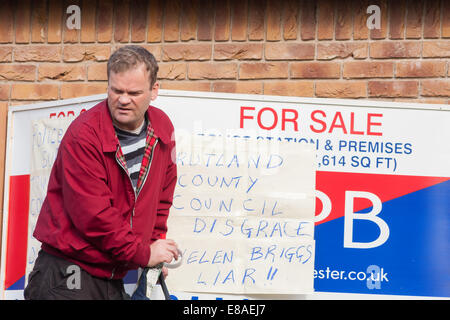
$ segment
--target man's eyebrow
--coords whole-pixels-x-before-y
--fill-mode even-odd
[[[136,89],[138,90],[131,90],[127,92],[130,94],[134,94],[141,93],[144,91],[140,89]],[[124,90],[119,89],[113,86],[111,86],[111,88],[113,91],[124,92]]]
[[[113,86],[111,86],[111,89],[114,91],[124,91],[122,90],[121,90]]]

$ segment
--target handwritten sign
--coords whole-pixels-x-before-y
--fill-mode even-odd
[[[174,239],[183,250],[184,263],[180,268],[172,270],[167,281],[172,290],[198,292],[243,293],[278,293],[283,294],[308,293],[313,291],[314,249],[315,155],[311,147],[300,144],[295,145],[284,142],[197,134],[193,136],[177,135],[177,150],[174,156],[178,169],[178,176],[173,205],[168,223],[168,238]]]
[[[58,151],[59,146],[66,131],[71,122],[73,121],[74,117],[67,117],[69,118],[44,119],[32,121],[31,165],[30,180],[30,204],[29,213],[28,236],[28,242],[27,261],[26,274],[29,274],[33,268],[41,243],[32,236],[34,231],[41,207],[46,196],[50,173]]]
[[[176,137],[177,151],[173,156],[178,168],[177,186],[169,220],[169,237],[175,239],[183,250],[184,264],[178,269],[172,270],[167,283],[173,290],[182,291],[234,293],[308,293],[313,291],[314,252],[315,156],[313,149],[305,144],[292,145],[285,142],[203,135],[198,133],[194,135],[180,135]],[[49,176],[63,136],[73,118],[37,120],[32,123],[33,130],[30,184],[30,213],[27,263],[27,274],[31,271],[41,244],[32,236],[41,207],[46,195]]]

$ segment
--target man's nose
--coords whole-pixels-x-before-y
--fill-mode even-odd
[[[119,99],[119,103],[123,105],[125,105],[129,104],[131,100],[130,99],[127,94],[124,94],[120,95]]]

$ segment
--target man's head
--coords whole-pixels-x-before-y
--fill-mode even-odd
[[[153,55],[145,49],[139,46],[124,46],[113,53],[109,59],[107,66],[108,82],[108,105],[114,124],[118,127],[125,130],[133,130],[137,128],[141,125],[150,102],[157,97],[159,87],[156,81],[157,77],[158,67],[157,63]]]

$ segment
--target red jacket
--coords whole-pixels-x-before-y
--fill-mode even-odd
[[[43,204],[33,236],[42,242],[42,249],[47,252],[66,259],[80,266],[91,274],[98,277],[118,279],[123,277],[128,270],[146,266],[151,254],[149,245],[167,231],[167,221],[177,177],[176,167],[171,158],[175,145],[173,137],[173,125],[165,113],[151,105],[147,112],[151,124],[158,139],[153,151],[150,169],[137,199],[128,174],[119,164],[117,157],[120,146],[116,136],[106,100],[77,117],[69,127],[59,147],[58,154],[50,175],[46,199]]]

